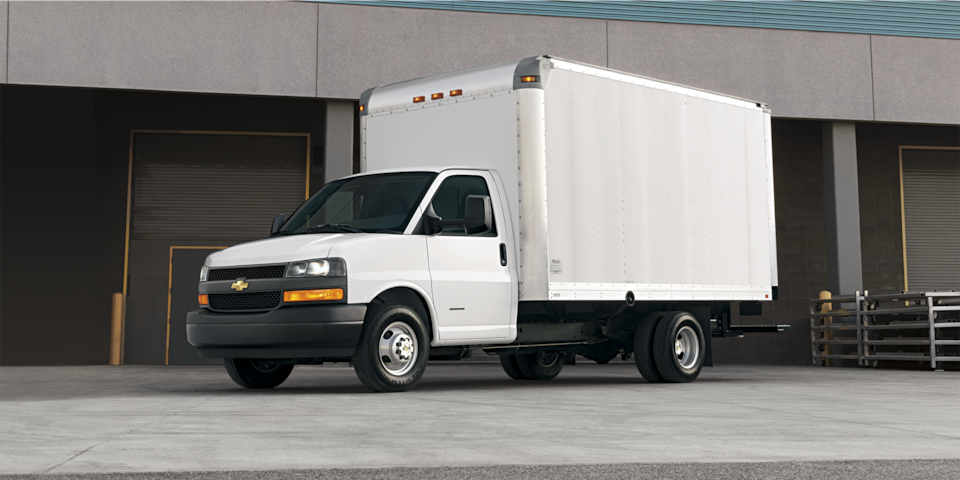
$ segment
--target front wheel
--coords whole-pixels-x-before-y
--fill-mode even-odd
[[[702,368],[705,346],[702,329],[694,316],[687,312],[670,312],[662,318],[656,328],[653,349],[657,370],[665,381],[675,383],[688,383],[696,379]]]
[[[294,365],[278,365],[270,364],[258,359],[242,359],[224,358],[224,365],[231,379],[237,384],[245,388],[272,388],[277,386],[284,382],[292,371]]]
[[[375,392],[401,392],[410,390],[417,384],[424,373],[429,355],[429,341],[423,321],[414,310],[401,304],[382,304],[372,306],[368,309],[359,342],[352,358],[356,374],[364,385]]]
[[[518,365],[520,370],[527,379],[538,380],[548,380],[556,377],[560,372],[564,365],[566,357],[564,353],[539,351],[535,353],[516,355]]]

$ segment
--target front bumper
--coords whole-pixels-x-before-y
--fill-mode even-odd
[[[271,311],[252,313],[216,313],[204,308],[187,313],[186,330],[188,342],[198,349],[200,356],[208,358],[265,358],[276,359],[348,357],[352,355],[358,342],[367,305],[310,305],[279,308]]]

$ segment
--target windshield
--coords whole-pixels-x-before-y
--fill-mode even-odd
[[[342,232],[401,233],[413,215],[423,196],[437,174],[424,172],[370,175],[339,180],[329,183],[303,204],[281,228],[277,234],[321,233]]]

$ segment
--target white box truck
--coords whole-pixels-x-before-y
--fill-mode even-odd
[[[650,382],[690,382],[705,365],[712,365],[710,336],[738,336],[745,332],[784,331],[784,326],[730,327],[730,303],[738,301],[745,315],[776,296],[777,280],[770,114],[763,104],[553,57],[541,56],[371,88],[359,100],[362,173],[328,183],[291,215],[275,217],[269,238],[215,252],[206,259],[199,282],[200,308],[187,315],[187,338],[203,357],[222,358],[232,379],[246,388],[270,388],[283,382],[295,365],[351,360],[360,380],[374,391],[404,391],[416,386],[430,358],[458,359],[474,349],[498,356],[506,374],[517,380],[550,380],[578,354],[600,363],[632,355],[642,376]]]

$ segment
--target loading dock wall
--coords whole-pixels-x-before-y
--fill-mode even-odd
[[[826,285],[821,121],[855,121],[864,289],[900,290],[903,280],[897,152],[899,145],[957,145],[960,140],[960,40],[749,28],[289,2],[190,3],[150,2],[0,2],[0,65],[3,258],[0,365],[107,363],[111,293],[122,290],[125,193],[130,129],[140,128],[241,131],[310,132],[314,138],[310,186],[321,187],[328,171],[344,172],[338,165],[326,165],[323,132],[347,131],[347,125],[325,125],[324,98],[354,101],[365,88],[435,73],[547,53],[770,103],[773,115],[781,299],[765,306],[765,316],[742,319],[744,323],[793,323],[792,335],[717,340],[716,361],[747,363],[808,363],[808,336],[796,326],[806,318],[805,302]],[[69,259],[66,273],[49,276],[43,268],[52,251]],[[353,125],[353,157],[358,160],[356,116]],[[55,300],[37,289],[56,286]],[[423,33],[411,33],[410,25],[430,25]],[[70,215],[52,216],[68,201]],[[46,305],[55,302],[59,309],[50,314]],[[207,92],[202,94],[145,92]]]
[[[110,331],[110,295],[121,291],[124,267],[124,243],[130,135],[132,129],[299,132],[312,134],[314,151],[323,149],[325,101],[316,99],[255,97],[2,85],[0,91],[3,104],[0,128],[2,151],[2,213],[2,274],[0,278],[2,330],[0,337],[0,365],[103,364],[108,362]],[[143,339],[150,348],[139,356],[139,362],[163,363],[165,337]],[[155,277],[167,278],[166,250]],[[310,172],[322,171],[323,154],[316,155]],[[313,192],[322,185],[322,175],[310,181]],[[269,218],[264,220],[264,229],[269,228]]]

